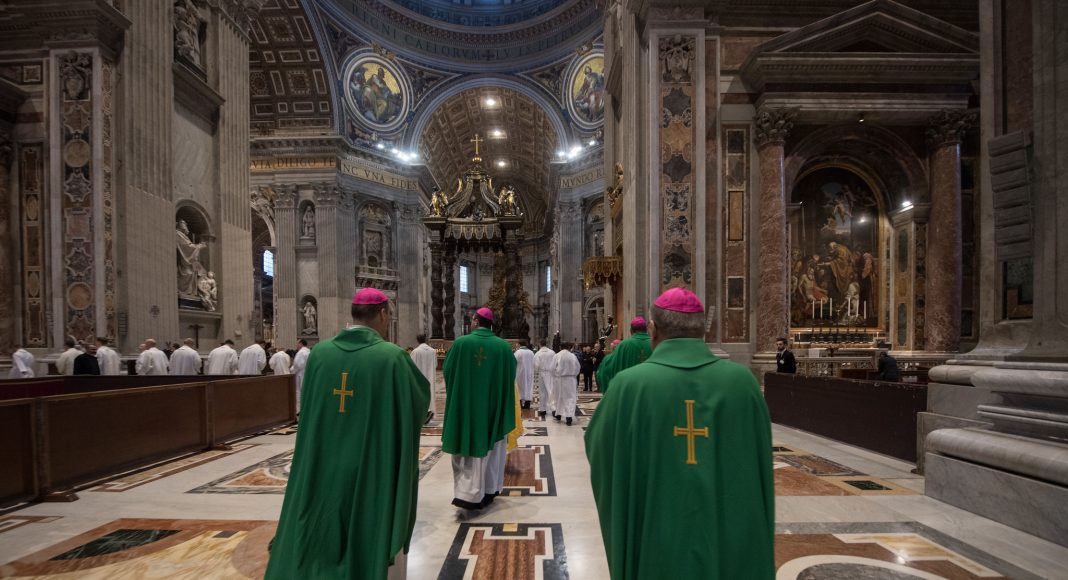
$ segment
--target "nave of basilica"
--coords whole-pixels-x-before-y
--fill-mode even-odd
[[[411,352],[422,335],[438,355],[430,417],[418,432],[418,507],[406,565],[408,578],[610,578],[584,437],[604,393],[579,381],[572,424],[537,412],[547,389],[538,375],[531,408],[520,409],[522,435],[507,456],[501,498],[473,515],[453,507],[442,437],[449,393],[440,367],[455,341],[474,332],[480,308],[490,308],[493,333],[512,344],[575,350],[592,367],[632,334],[629,320],[655,317],[654,300],[672,287],[689,289],[704,307],[703,341],[714,356],[747,366],[758,380],[772,423],[776,578],[1066,578],[1068,559],[1068,228],[1068,80],[1068,3],[1054,0],[11,0],[0,3],[0,469],[0,578],[262,578],[297,444],[303,352],[352,327],[358,289],[375,288],[389,301],[383,338]],[[230,341],[234,368],[178,371],[179,349],[203,360]],[[146,362],[153,340],[164,353],[159,374]],[[258,343],[264,360],[246,368],[244,352]]]

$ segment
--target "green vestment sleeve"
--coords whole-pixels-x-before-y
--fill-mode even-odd
[[[309,357],[303,383],[301,419],[283,507],[266,574],[266,579],[329,578],[383,579],[397,554],[407,550],[415,521],[417,500],[419,432],[429,405],[429,384],[403,349],[385,341],[371,328],[356,327],[316,346]]]
[[[651,339],[647,333],[635,333],[630,337],[619,343],[612,352],[602,362],[596,375],[599,390],[603,393],[607,392],[612,380],[619,372],[637,365],[646,360],[652,352]]]
[[[473,457],[485,457],[494,445],[515,428],[515,385],[516,361],[510,345],[485,328],[477,328],[469,334],[457,339],[447,353],[443,368],[447,392],[446,405],[442,439],[443,451],[451,454]]]
[[[595,413],[585,436],[592,485],[611,574],[613,580],[654,578],[703,579],[770,579],[774,577],[774,505],[770,424],[767,409],[752,373],[743,366],[716,358],[700,339],[675,339],[662,342],[646,363],[618,373]]]

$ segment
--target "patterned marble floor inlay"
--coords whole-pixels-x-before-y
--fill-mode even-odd
[[[189,469],[208,463],[217,459],[237,453],[255,446],[254,444],[235,444],[228,450],[212,450],[174,461],[149,469],[117,478],[90,489],[90,491],[105,492],[123,492]]]
[[[438,576],[438,580],[533,580],[537,579],[558,580],[569,578],[561,524],[519,523],[492,524],[488,523],[463,523],[459,527],[451,548]]]
[[[505,468],[505,477],[503,495],[508,496],[534,496],[543,497],[556,496],[556,487],[549,445],[525,445],[516,448],[508,453]]]
[[[545,426],[540,426],[528,425],[524,424],[524,436],[548,436],[548,428]]]
[[[293,451],[287,451],[190,490],[186,493],[259,494],[284,494],[292,461]],[[420,473],[419,478],[423,478],[442,456],[441,448],[434,446],[424,446],[419,448]]]
[[[917,523],[904,522],[900,523],[808,524],[779,524],[776,537],[776,552],[777,580],[842,580],[859,578],[877,580],[934,579],[1025,578],[1031,575],[985,553]]]
[[[870,476],[830,460],[793,447],[773,443],[774,473],[776,496],[789,496],[912,495],[914,491],[876,477]]]
[[[153,578],[262,578],[268,557],[267,546],[274,534],[276,522],[258,521],[119,519],[0,567],[0,577],[76,578],[82,580],[113,580]]]

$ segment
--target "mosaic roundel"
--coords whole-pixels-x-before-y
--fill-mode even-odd
[[[396,65],[374,54],[366,54],[353,58],[345,68],[344,81],[344,92],[350,113],[366,126],[379,131],[386,131],[394,129],[402,123],[407,115],[410,104],[410,92],[407,79]]]
[[[568,109],[572,117],[579,126],[588,129],[596,128],[602,124],[603,120],[605,96],[604,54],[600,52],[591,52],[575,61],[568,72],[565,97]]]

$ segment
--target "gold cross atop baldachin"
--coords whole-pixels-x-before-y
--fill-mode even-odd
[[[339,396],[340,396],[339,407],[339,413],[345,413],[345,396],[354,396],[354,391],[346,390],[347,376],[348,373],[342,373],[341,380],[341,389],[333,389],[333,394]]]
[[[694,400],[685,400],[687,423],[686,428],[675,426],[673,430],[674,436],[683,436],[687,437],[687,459],[686,463],[696,465],[697,461],[695,455],[695,437],[699,435],[709,439],[709,430],[707,426],[699,429],[694,429],[694,418],[693,414]]]
[[[474,355],[477,367],[481,367],[486,358],[486,355],[483,347],[480,347],[478,352]]]
[[[475,147],[475,156],[477,157],[480,155],[479,150],[479,144],[485,139],[481,139],[477,132],[470,141],[470,142],[474,143]]]

